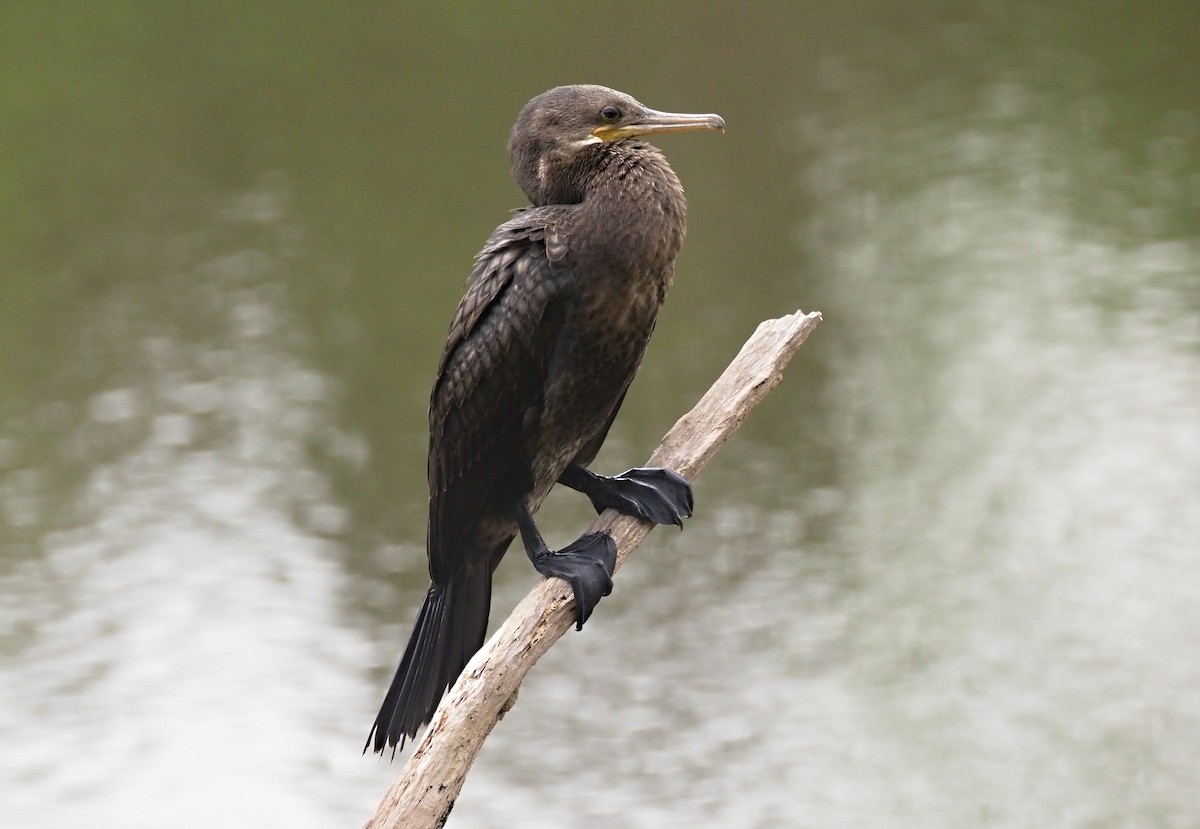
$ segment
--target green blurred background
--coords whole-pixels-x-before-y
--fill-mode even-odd
[[[11,2],[0,10],[0,722],[0,794],[6,827],[323,826],[361,824],[400,767],[358,753],[424,590],[425,409],[435,361],[476,250],[522,197],[508,175],[507,132],[524,101],[558,83],[607,83],[659,109],[720,112],[727,134],[665,137],[660,143],[689,191],[689,237],[650,352],[597,467],[614,472],[640,462],[715,378],[759,320],[804,308],[825,314],[784,381],[696,484],[697,514],[683,533],[654,532],[587,627],[546,656],[481,754],[451,819],[451,826],[1190,827],[1200,810],[1195,778],[1200,742],[1200,167],[1200,5],[1180,2],[924,2],[493,4]],[[575,537],[591,516],[571,493],[553,496],[541,516],[552,545]],[[493,623],[535,582],[531,567],[517,554],[500,569]]]

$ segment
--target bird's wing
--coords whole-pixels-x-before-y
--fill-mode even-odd
[[[569,259],[561,231],[566,209],[549,207],[526,209],[497,229],[476,259],[470,285],[453,318],[431,396],[428,474],[430,490],[429,557],[430,575],[435,582],[444,582],[470,554],[471,533],[487,507],[501,504],[509,487],[527,485],[528,467],[522,424],[530,411],[540,408],[548,361],[561,321],[562,301],[572,288]]]

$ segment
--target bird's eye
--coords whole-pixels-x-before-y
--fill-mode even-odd
[[[600,115],[605,121],[612,122],[618,120],[621,116],[621,111],[616,106],[610,105],[605,105],[600,111]]]

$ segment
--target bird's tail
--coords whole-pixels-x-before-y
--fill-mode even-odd
[[[491,568],[485,566],[472,572],[455,575],[445,585],[431,584],[428,590],[409,641],[364,748],[382,752],[387,746],[403,748],[404,740],[414,738],[420,726],[429,722],[444,692],[457,678],[470,658],[482,646],[486,633],[492,586]]]

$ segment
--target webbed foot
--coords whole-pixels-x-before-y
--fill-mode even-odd
[[[583,536],[571,544],[558,551],[548,551],[533,560],[534,568],[543,575],[561,578],[569,583],[572,588],[576,605],[576,629],[580,630],[602,597],[610,595],[613,585],[612,576],[616,561],[616,544],[608,533],[591,533]]]
[[[518,515],[518,525],[527,554],[537,571],[545,576],[561,578],[571,586],[576,604],[576,628],[580,631],[602,597],[610,595],[613,585],[612,576],[615,569],[617,551],[615,541],[606,533],[593,533],[584,535],[571,544],[557,551],[549,549],[538,532],[528,508],[523,505]]]
[[[664,468],[634,468],[612,477],[598,475],[582,467],[573,465],[566,470],[560,478],[560,482],[587,495],[598,513],[610,508],[624,514],[661,524],[673,524],[682,528],[682,518],[692,517],[694,504],[691,484],[675,471]]]

